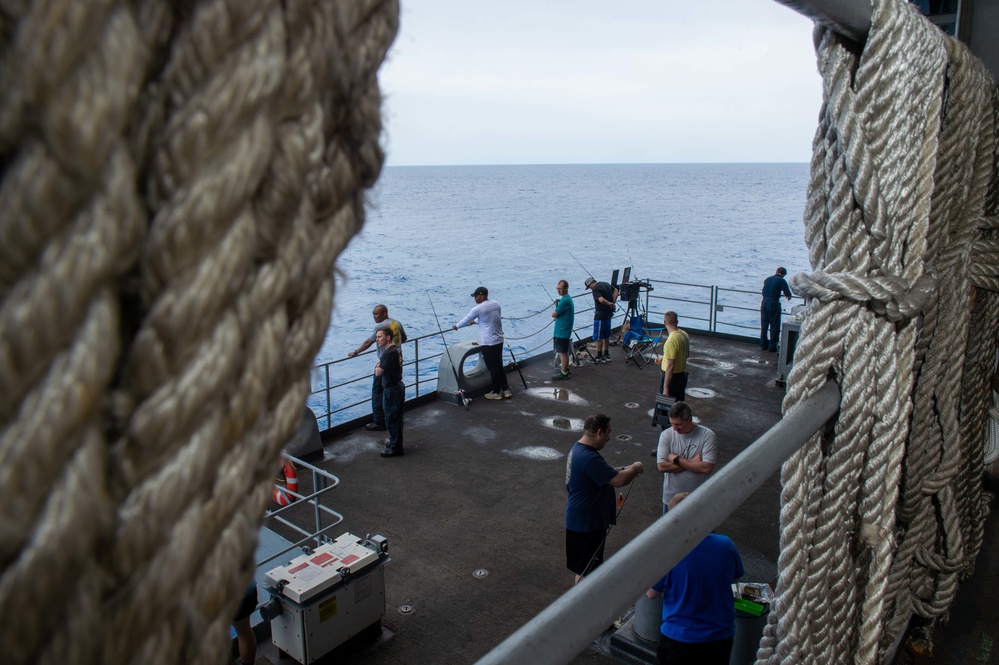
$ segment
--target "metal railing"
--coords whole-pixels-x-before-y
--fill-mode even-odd
[[[375,350],[373,349],[356,356],[340,358],[315,365],[312,369],[312,384],[309,397],[309,404],[316,416],[321,432],[333,427],[338,416],[354,410],[362,417],[370,401],[370,393],[359,393],[358,384],[371,382]],[[407,387],[407,404],[436,391],[439,360],[444,354],[442,334],[451,330],[432,332],[408,339],[402,346],[403,359],[403,379]],[[539,343],[518,353],[516,360],[523,362],[537,358],[545,347],[551,348],[551,335],[542,338]],[[574,332],[588,335],[590,327],[588,323],[574,327]],[[350,371],[338,371],[349,363],[359,360],[363,362]],[[585,314],[594,310],[592,305],[575,310],[577,315]],[[581,298],[589,299],[589,293],[573,295],[574,302]],[[512,353],[505,348],[504,352],[509,362],[513,362]],[[551,325],[551,321],[546,321],[538,335]],[[339,395],[347,396],[343,403],[337,403]]]
[[[255,563],[257,568],[311,541],[317,546],[323,544],[325,533],[342,522],[344,516],[319,502],[321,497],[339,485],[340,479],[326,471],[292,456],[282,453],[282,458],[293,463],[299,471],[306,469],[312,473],[311,483],[312,493],[304,495],[277,484],[275,486],[280,491],[295,498],[294,502],[275,510],[269,510],[265,515],[262,526],[273,529],[271,525],[276,522],[304,537],[282,549]],[[291,511],[300,511],[303,504],[312,504],[315,527],[312,531],[301,527],[284,516]],[[324,524],[324,516],[332,522]]]
[[[681,317],[681,327],[718,334],[730,334],[756,339],[759,333],[760,292],[707,285],[671,282],[658,280],[649,280],[655,290],[646,293],[645,308],[653,322],[657,322],[666,311],[675,310]],[[794,295],[790,303],[782,301],[782,316],[791,315],[790,308],[796,303],[804,303],[804,299]]]
[[[706,285],[658,280],[648,280],[654,290],[644,292],[643,314],[652,327],[660,326],[663,314],[669,310],[678,311],[682,328],[744,338],[748,341],[758,339],[760,292]],[[339,423],[366,416],[371,394],[358,385],[371,383],[375,351],[371,350],[357,356],[340,358],[313,366],[309,405],[316,415],[321,430],[325,431]],[[434,331],[409,339],[403,346],[403,379],[407,386],[407,404],[436,391],[439,360],[445,353],[441,332]],[[515,339],[519,341],[532,340],[517,353],[516,359],[522,363],[534,360],[551,350],[551,336],[545,332],[552,323],[547,319],[537,332]],[[588,314],[593,311],[592,301],[588,292],[572,296],[576,304],[574,333],[584,340],[590,336],[591,327]],[[627,303],[619,302],[615,321],[626,311]],[[512,350],[504,349],[508,363],[513,361]],[[348,366],[344,364],[360,360],[360,364]],[[353,418],[345,415],[353,411]]]
[[[478,665],[560,664],[568,662],[584,649],[647,590],[740,506],[792,455],[831,419],[839,409],[840,391],[836,382],[828,381],[816,394],[800,403],[772,428],[712,476],[685,500],[656,521],[589,575],[478,661]]]

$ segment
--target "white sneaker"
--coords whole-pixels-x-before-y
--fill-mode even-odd
[[[494,392],[489,392],[484,395],[485,399],[494,400],[499,400],[503,399],[502,394]]]
[[[507,389],[503,391],[502,396],[504,398],[512,398],[512,391],[509,389]]]

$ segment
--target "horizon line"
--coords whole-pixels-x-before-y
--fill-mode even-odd
[[[395,164],[387,163],[383,164],[383,168],[393,167],[398,168],[421,167],[467,167],[524,166],[624,166],[647,165],[681,165],[685,166],[720,165],[809,165],[810,161],[726,161],[708,162],[703,162],[528,162],[520,163],[510,162],[488,163],[454,163],[446,164],[442,163],[422,164],[411,163],[405,164]]]

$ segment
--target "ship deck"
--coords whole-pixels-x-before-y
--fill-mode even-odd
[[[514,398],[501,401],[473,400],[467,410],[439,399],[405,412],[405,457],[384,460],[378,455],[386,434],[359,429],[325,442],[324,460],[316,464],[339,476],[341,483],[328,502],[345,517],[341,530],[360,535],[378,533],[388,538],[391,559],[386,568],[386,611],[383,636],[376,644],[337,662],[383,664],[473,663],[570,587],[573,577],[564,563],[564,456],[578,436],[585,416],[598,410],[611,416],[612,438],[602,453],[613,466],[642,460],[647,472],[635,483],[607,544],[610,556],[660,515],[661,483],[653,455],[660,429],[650,424],[659,371],[655,364],[626,362],[623,350],[614,346],[611,363],[574,368],[568,381],[552,381],[548,359],[522,367],[527,389],[515,370],[508,375]],[[692,334],[688,399],[698,421],[716,431],[723,465],[779,420],[783,389],[775,386],[777,354],[761,352],[757,345]],[[743,556],[750,579],[774,582],[778,549],[779,482],[776,475],[717,530],[732,537]],[[613,662],[595,652],[584,652],[573,663]]]
[[[336,662],[348,665],[473,663],[571,587],[573,576],[564,566],[564,461],[587,415],[599,410],[611,416],[612,438],[602,453],[613,466],[642,460],[647,472],[635,482],[606,547],[610,556],[660,516],[661,482],[653,455],[660,429],[651,426],[651,413],[659,372],[655,365],[626,363],[622,349],[614,347],[612,363],[573,368],[570,380],[552,381],[548,359],[523,366],[526,390],[515,370],[508,375],[514,398],[501,401],[473,400],[468,409],[437,399],[405,413],[405,457],[384,460],[378,455],[386,434],[357,429],[324,441],[324,459],[316,464],[341,478],[328,503],[345,517],[335,533],[378,534],[388,537],[391,560],[386,566],[386,610],[381,637],[374,643],[337,656]],[[779,421],[784,389],[775,385],[777,354],[763,352],[755,344],[695,334],[691,335],[689,402],[698,421],[716,432],[723,465]],[[716,530],[731,537],[743,556],[748,581],[775,583],[779,533],[779,474],[775,474]],[[940,633],[933,662],[962,662],[960,653],[979,656],[995,638],[996,613],[986,597],[965,610],[955,606],[954,617],[964,617],[956,634]],[[610,663],[607,635],[571,663]],[[996,564],[984,553],[977,574],[987,594],[996,576]],[[271,644],[262,644],[258,662],[279,663],[278,653]],[[994,518],[987,527],[985,548],[995,548],[997,533]]]

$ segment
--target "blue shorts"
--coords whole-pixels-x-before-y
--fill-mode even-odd
[[[593,341],[609,339],[611,330],[611,319],[604,319],[602,320],[594,320],[592,337]]]

